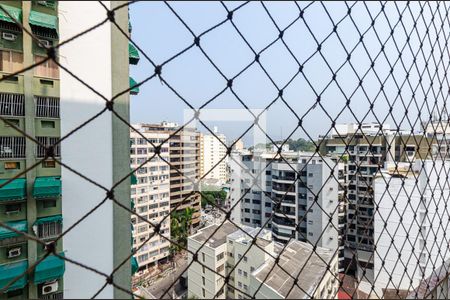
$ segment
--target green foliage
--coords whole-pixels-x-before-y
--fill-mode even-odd
[[[217,204],[217,200],[223,203],[226,199],[227,195],[227,192],[223,190],[219,190],[217,191],[202,191],[201,204],[202,208],[205,208],[208,204],[210,205]]]
[[[189,207],[182,211],[176,211],[171,214],[171,235],[172,239],[176,242],[176,244],[172,244],[170,249],[172,253],[178,252],[183,249],[187,247],[187,238],[191,230],[192,221],[192,217],[194,210]]]

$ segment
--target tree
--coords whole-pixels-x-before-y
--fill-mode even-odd
[[[192,219],[194,211],[192,208],[189,207],[184,210],[180,212],[173,212],[171,215],[171,234],[172,238],[177,242],[171,245],[171,250],[172,254],[181,251],[187,247],[187,239],[188,235],[192,232]]]

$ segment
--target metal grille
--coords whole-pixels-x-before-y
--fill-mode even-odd
[[[48,147],[52,147],[52,148],[54,152],[52,155],[56,157],[60,157],[60,147],[59,140],[61,140],[57,137],[36,137],[36,138],[39,143],[40,144],[36,145],[37,149],[37,157],[40,158],[48,157],[48,152],[47,154]]]
[[[72,39],[50,47],[47,55],[20,71],[2,78],[0,82],[30,69],[51,71],[55,78],[59,75],[56,65],[71,73],[55,56],[57,48],[108,22],[119,29],[138,50],[153,69],[147,77],[122,93],[157,82],[179,101],[179,111],[187,105],[195,115],[159,144],[147,138],[123,118],[123,125],[142,136],[138,143],[152,148],[152,155],[124,176],[123,181],[135,173],[147,173],[146,163],[156,157],[167,164],[172,175],[192,184],[192,189],[172,188],[171,192],[184,192],[177,198],[171,196],[170,213],[143,215],[121,204],[114,196],[114,189],[120,182],[105,188],[92,177],[88,180],[107,191],[107,197],[90,211],[87,216],[103,205],[108,199],[130,213],[134,227],[151,226],[153,232],[138,240],[129,256],[110,275],[93,269],[82,261],[74,261],[55,252],[55,248],[46,246],[47,256],[51,254],[105,277],[105,282],[94,298],[109,284],[137,298],[134,289],[119,286],[114,280],[114,273],[154,238],[169,242],[173,257],[187,254],[188,262],[182,269],[193,277],[198,271],[198,283],[191,277],[188,297],[213,298],[268,298],[274,290],[283,298],[334,298],[338,297],[415,298],[448,298],[449,231],[448,140],[447,136],[450,56],[448,50],[450,5],[445,2],[382,2],[288,2],[290,17],[285,13],[280,16],[271,2],[214,3],[222,16],[202,30],[197,29],[176,3],[160,2],[173,25],[181,26],[190,41],[180,49],[162,49],[174,54],[163,61],[144,51],[115,21],[113,12],[137,4],[130,2],[111,10],[105,7],[105,19]],[[207,200],[224,217],[211,226],[197,230],[191,227],[192,215],[182,220],[177,211],[180,206],[194,206],[193,196],[206,196],[198,187],[210,170],[199,179],[195,170],[184,171],[181,157],[160,156],[161,144],[168,143],[172,147],[191,147],[191,143],[180,143],[180,133],[193,121],[197,121],[227,149],[226,154],[214,167],[227,158],[234,166],[236,188],[231,191],[226,206]],[[241,139],[251,130],[262,130],[271,150],[261,151],[270,155],[260,156],[257,147],[247,154],[232,151],[235,143],[226,146],[202,118],[202,113],[211,103],[218,104],[225,93],[253,118],[250,126],[242,130]],[[51,159],[65,168],[64,160],[59,160],[61,141],[108,111],[114,112],[114,99],[105,98],[105,108],[65,137],[32,137],[2,116],[24,115],[23,97],[14,105],[11,96],[0,98],[1,119],[24,136],[0,138],[0,158],[25,158],[25,137],[35,143],[38,158]],[[203,81],[196,89],[196,100],[184,94],[185,85],[170,79],[168,69],[186,70],[179,60],[191,58],[190,51],[196,51],[208,68],[195,68],[189,77],[216,78],[218,83],[213,93]],[[277,108],[284,113],[276,121],[294,124],[287,134],[278,141],[260,123],[261,115]],[[59,117],[59,98],[35,97],[37,117]],[[226,60],[211,51],[208,44],[228,42],[227,38],[237,40],[243,46],[221,54]],[[294,154],[282,148],[291,142],[294,135],[301,135],[308,144],[308,151]],[[244,80],[257,81],[258,88],[265,89],[258,103],[263,108],[261,113],[254,114],[251,103],[252,85]],[[175,273],[173,282],[158,291],[158,298],[172,297],[184,271]],[[257,31],[263,42],[247,32],[251,24],[242,25],[243,19],[266,21],[264,28]],[[161,227],[170,219],[179,221],[179,235],[164,236]],[[37,27],[31,32],[17,24],[38,43],[37,35],[55,37],[54,33]],[[0,221],[1,226],[45,246],[45,242],[32,234],[20,232]],[[210,250],[225,244],[227,249],[210,256]],[[101,95],[94,86],[75,77],[82,84]],[[138,261],[145,261],[157,252],[138,256]],[[206,288],[206,278],[213,281],[214,289]],[[148,154],[147,148],[137,148],[136,154]],[[253,261],[264,257],[263,263],[254,266]],[[67,232],[53,232],[61,239]],[[34,264],[23,275],[33,272]],[[35,166],[16,176],[22,176]]]
[[[25,106],[24,99],[24,95],[20,94],[0,93],[0,113],[1,115],[12,116],[24,116]]]
[[[60,116],[60,102],[59,98],[52,97],[48,97],[36,96],[33,98],[35,99],[36,111],[36,117],[55,118],[59,118]]]
[[[19,136],[21,137],[0,137],[0,158],[2,159],[17,158],[25,158],[25,137]]]

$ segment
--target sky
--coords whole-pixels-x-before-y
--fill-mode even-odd
[[[427,120],[435,100],[442,109],[446,93],[439,93],[440,82],[444,82],[443,90],[447,91],[448,84],[443,75],[449,60],[448,51],[440,58],[449,29],[447,25],[437,37],[445,10],[441,6],[432,20],[431,16],[436,10],[435,4],[422,4],[424,11],[421,17],[419,3],[413,2],[407,7],[405,2],[400,3],[388,2],[383,12],[380,2],[350,2],[298,3],[299,8],[292,2],[171,2],[137,2],[130,5],[130,20],[133,28],[131,38],[157,66],[193,44],[195,37],[227,19],[227,11],[243,5],[233,13],[232,21],[253,49],[249,47],[229,20],[201,36],[200,41],[201,48],[193,46],[163,66],[161,75],[170,87],[156,77],[141,86],[139,95],[131,97],[131,122],[157,123],[164,120],[183,124],[188,106],[181,98],[197,109],[213,98],[203,109],[223,110],[222,122],[209,117],[204,123],[212,129],[214,125],[231,140],[240,136],[252,123],[252,118],[238,98],[250,109],[261,110],[277,99],[266,112],[265,130],[272,139],[279,140],[287,137],[313,139],[328,133],[333,121],[344,123],[361,121],[372,122],[378,120],[403,129],[419,129],[418,119]],[[138,83],[154,73],[154,67],[141,52],[139,65],[129,67],[131,75]],[[253,140],[251,129],[243,138],[247,145]],[[259,58],[261,66],[255,62],[255,54],[264,49]],[[283,43],[280,39],[271,44],[280,35],[277,27],[283,30]],[[300,14],[303,9],[303,17],[285,30]],[[231,89],[226,89],[229,78],[234,78]],[[193,34],[186,28],[173,11],[177,13]],[[345,63],[348,57],[347,52],[351,52],[350,63]],[[207,55],[220,71],[215,68],[205,55]],[[300,120],[303,127],[295,130]],[[282,99],[277,95],[283,87]],[[339,24],[333,34],[334,24]],[[322,50],[317,52],[319,42]],[[370,56],[375,63],[372,68]],[[318,94],[321,102],[317,106]],[[199,130],[206,131],[200,124]],[[428,26],[429,34],[424,34]]]

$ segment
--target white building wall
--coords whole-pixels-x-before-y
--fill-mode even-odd
[[[198,254],[198,259],[202,264],[194,261],[188,269],[188,298],[207,299],[213,299],[223,284],[223,278],[219,275],[203,267],[204,265],[216,271],[220,266],[224,265],[224,270],[220,273],[225,277],[225,263],[227,255],[227,245],[225,243],[215,248],[211,248],[206,245],[202,247],[202,249]],[[188,239],[188,247],[189,251],[188,256],[188,265],[192,260],[192,256],[191,252],[195,253],[201,246],[203,244],[190,238]],[[225,253],[223,259],[217,260],[217,256],[221,253]],[[225,299],[226,292],[215,299]]]
[[[63,162],[87,177],[108,188],[113,185],[112,154],[112,114],[107,111],[63,141],[61,147]],[[109,99],[112,97],[111,54],[111,33],[112,23],[108,23],[59,48],[60,63]],[[66,250],[66,257],[84,264],[107,274],[111,273],[114,267],[113,262],[113,203],[109,200],[64,236],[64,246]],[[64,136],[100,111],[105,108],[105,101],[66,72],[61,69],[60,82],[61,116],[61,136]],[[66,230],[86,214],[106,196],[106,192],[66,168],[62,168],[63,183],[62,188],[62,213],[64,217],[63,230]],[[59,5],[59,26],[60,40],[64,41],[89,28],[105,18],[105,9],[97,3],[91,2],[61,1]],[[104,285],[105,277],[71,263],[67,263],[64,275],[64,298],[90,298]],[[113,287],[108,284],[97,298],[114,298]],[[111,2],[104,2],[105,7],[110,8]]]
[[[450,161],[438,161],[434,170],[433,161],[427,160],[422,168],[422,161],[416,161],[414,169],[421,172],[415,176],[410,175],[406,178],[392,178],[383,172],[384,179],[379,177],[374,180],[374,200],[379,206],[379,210],[375,212],[374,219],[375,241],[377,241],[377,254],[374,261],[374,274],[376,279],[375,286],[378,293],[383,288],[396,288],[408,290],[418,286],[423,274],[426,279],[432,272],[434,268],[443,264],[450,256],[449,251],[442,251],[446,246],[446,236],[450,236],[449,220],[447,214],[447,210],[443,208],[449,196],[449,187],[445,177],[439,174],[440,169],[446,170],[450,169]],[[416,186],[416,177],[420,180]],[[425,195],[421,202],[421,194]],[[392,274],[392,281],[388,280]],[[385,181],[389,182],[388,188]],[[393,240],[390,236],[396,236]],[[442,221],[442,225],[438,224]]]

